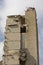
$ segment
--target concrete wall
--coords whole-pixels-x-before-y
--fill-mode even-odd
[[[18,60],[19,56],[20,44],[20,25],[19,20],[20,22],[19,17],[18,15],[18,17],[16,16],[12,17],[14,16],[10,17],[8,17],[6,22],[6,26],[5,29],[6,29],[5,33],[5,37],[4,46],[4,50],[3,61],[3,65],[7,65],[5,64],[10,65],[14,64],[13,65],[17,64],[15,65],[19,64],[19,58]]]
[[[38,43],[37,34],[38,34],[37,31],[37,27],[36,23],[37,25],[36,17],[36,13],[35,9],[29,8],[31,9],[28,9],[25,13],[25,21],[27,25],[28,29],[28,30],[25,34],[25,47],[27,50],[28,58],[27,56],[28,61],[27,59],[27,64],[25,65],[38,65],[38,52],[37,54],[38,49],[37,47]]]
[[[4,49],[3,61],[3,65],[7,65],[5,64],[9,65],[13,65],[11,64],[16,65],[14,64],[18,65],[16,64],[20,65],[19,60],[19,56],[20,54],[19,53],[21,45],[21,39],[20,26],[22,26],[22,25],[26,27],[26,32],[23,32],[22,35],[22,48],[25,49],[26,53],[27,53],[26,64],[27,65],[38,65],[38,41],[37,36],[38,38],[37,33],[37,25],[36,16],[36,12],[34,8],[32,8],[28,9],[25,13],[25,16],[15,15],[17,16],[8,16],[6,23],[6,28],[5,26],[6,31],[5,32],[5,36]]]

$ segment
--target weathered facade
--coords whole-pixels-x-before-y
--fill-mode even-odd
[[[16,15],[8,16],[7,18],[6,25],[5,30],[6,28],[5,35],[4,48],[3,62],[2,64],[5,65],[39,65],[39,61],[38,58],[39,60],[38,53],[38,40],[37,29],[37,25],[36,12],[34,8],[30,8],[25,12],[25,16]]]

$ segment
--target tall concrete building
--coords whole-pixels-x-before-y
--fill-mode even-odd
[[[7,17],[6,25],[5,30],[6,28],[5,35],[4,48],[3,62],[2,64],[5,65],[39,65],[39,59],[38,55],[39,57],[38,52],[38,40],[37,29],[37,25],[36,12],[34,8],[30,8],[25,11],[25,15],[24,16],[18,15],[12,15]]]

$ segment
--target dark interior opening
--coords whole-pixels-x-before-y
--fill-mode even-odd
[[[26,33],[26,26],[24,26],[20,28],[20,32],[22,33]]]

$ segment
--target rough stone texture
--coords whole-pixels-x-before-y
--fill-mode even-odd
[[[10,42],[12,41],[10,41],[4,44],[9,50],[20,49],[20,40],[16,41]]]
[[[20,53],[19,54],[20,48],[22,52],[23,49],[24,51],[25,49],[25,51],[27,55],[26,61],[26,65],[39,65],[38,62],[39,64],[38,50],[38,42],[37,29],[37,25],[36,16],[36,12],[34,8],[30,8],[25,12],[25,16],[16,15],[10,16],[7,17],[6,25],[5,29],[6,29],[5,33],[5,37],[4,48],[3,63],[3,65],[7,65],[5,64],[10,65],[20,65],[19,61],[19,57]],[[22,31],[20,30],[22,26],[23,29],[23,26],[26,27],[25,33],[22,29]],[[21,46],[22,46],[22,50],[21,47]],[[21,36],[22,34],[22,38]],[[20,33],[21,32],[23,33]],[[23,44],[21,44],[21,43],[22,43]]]
[[[19,17],[18,19],[16,15],[16,18],[15,15],[12,19],[12,17],[8,17],[7,20],[5,30],[6,28],[5,35],[4,48],[3,63],[4,65],[8,64],[6,65],[13,65],[11,64],[16,65],[20,64],[19,63],[19,56],[20,44],[20,30]]]
[[[12,33],[10,32],[6,34],[5,35],[6,40],[13,41],[18,41],[16,40],[20,41],[20,33]]]
[[[11,33],[15,32],[14,33],[20,32],[20,26],[7,26],[6,28],[6,32],[13,32]]]
[[[19,55],[14,54],[14,55],[3,56],[5,57],[3,58],[4,60],[5,65],[7,64],[7,65],[11,64],[10,65],[14,64],[12,65],[17,64],[19,64],[19,59],[18,61]]]

